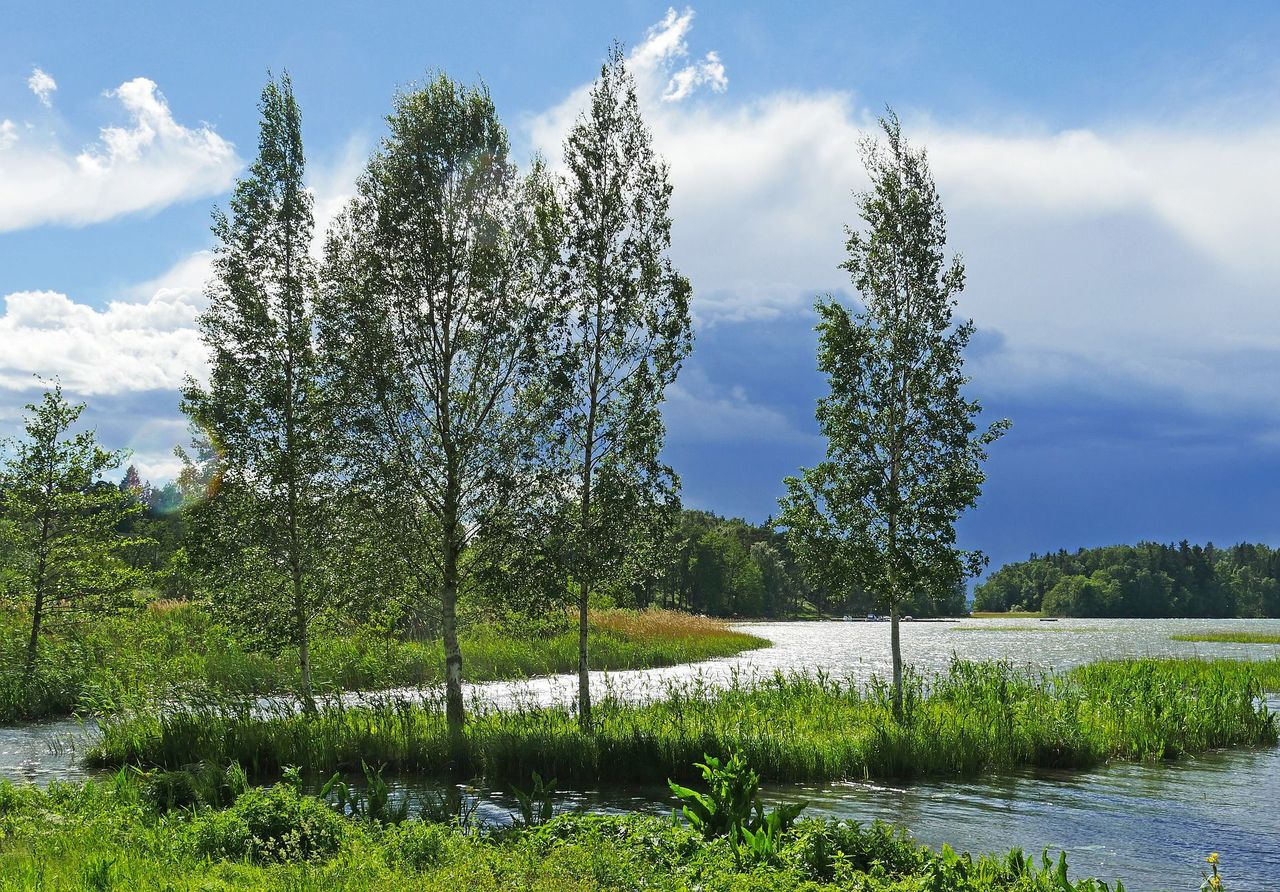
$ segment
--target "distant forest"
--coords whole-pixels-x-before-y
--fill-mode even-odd
[[[783,535],[767,523],[758,525],[706,511],[682,509],[669,539],[658,551],[664,566],[660,573],[645,575],[644,585],[599,593],[600,606],[677,608],[719,617],[776,618],[815,616],[863,615],[876,609],[875,597],[858,590],[831,592],[807,586]],[[174,599],[200,598],[202,583],[187,565],[185,508],[203,497],[203,485],[189,473],[159,488],[141,480],[132,466],[118,485],[141,503],[143,510],[125,520],[121,532],[146,543],[131,549],[126,560],[133,568],[145,572],[161,595]],[[903,612],[917,616],[956,615],[964,612],[964,592],[959,589],[940,600],[919,597],[904,605]]]
[[[1176,545],[1142,541],[1137,546],[1120,545],[1036,555],[1026,561],[1006,564],[975,589],[974,609],[981,611],[1037,610],[1052,615],[1088,617],[1280,617],[1280,550],[1261,544],[1240,544],[1227,548],[1193,545],[1184,540]]]

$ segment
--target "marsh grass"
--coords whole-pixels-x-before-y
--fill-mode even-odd
[[[1216,632],[1183,633],[1171,635],[1171,640],[1194,642],[1260,644],[1280,645],[1280,633],[1269,633],[1242,631],[1224,631]]]
[[[136,614],[106,617],[73,635],[50,635],[42,644],[41,658],[32,684],[23,683],[22,670],[23,616],[0,610],[0,723],[80,712],[107,714],[153,699],[200,700],[287,694],[297,689],[297,654],[288,648],[271,655],[248,650],[202,608],[181,602],[161,601]],[[612,671],[666,666],[727,656],[768,644],[767,640],[734,630],[721,621],[670,611],[593,611],[590,650],[592,668]],[[404,641],[367,628],[317,635],[312,646],[313,682],[318,693],[434,685],[443,680],[444,655],[440,642]],[[577,635],[566,620],[534,629],[513,621],[499,627],[476,623],[464,631],[461,642],[468,681],[518,679],[577,670]]]
[[[397,773],[481,775],[495,781],[526,781],[535,771],[564,785],[689,779],[692,764],[706,754],[740,753],[766,781],[952,776],[1023,767],[1086,768],[1111,760],[1162,760],[1222,747],[1275,745],[1277,723],[1260,698],[1264,690],[1280,690],[1280,661],[1123,660],[1097,663],[1062,673],[1035,673],[1004,662],[955,662],[948,672],[931,677],[909,676],[904,719],[894,720],[888,686],[876,679],[865,686],[820,675],[735,676],[724,689],[697,679],[667,684],[656,699],[638,704],[608,695],[599,704],[593,733],[581,732],[571,706],[473,704],[461,752],[451,754],[441,703],[428,699],[324,710],[314,717],[281,711],[266,716],[248,707],[194,709],[161,717],[143,714],[116,717],[102,726],[102,741],[89,755],[91,765],[175,768],[197,762],[242,764],[254,777],[272,777],[291,764],[313,775],[357,769],[363,760]]]
[[[1106,892],[1108,886],[1091,880],[1068,881],[1065,860],[1030,859],[1016,849],[1002,856],[969,856],[922,847],[899,828],[830,820],[802,820],[779,838],[779,849],[768,857],[744,857],[738,866],[725,838],[710,838],[670,820],[646,816],[564,815],[535,828],[478,833],[461,826],[412,820],[398,825],[340,818],[317,799],[300,795],[287,785],[243,792],[224,812],[205,808],[156,812],[142,801],[140,780],[124,773],[107,781],[52,785],[46,790],[0,782],[0,890],[146,889],[363,890],[370,892],[431,892],[521,890],[528,892],[600,892],[620,889],[785,892],[802,888],[811,892],[938,890],[1001,892]]]
[[[1039,611],[1009,611],[1005,612],[993,611],[973,611],[969,616],[973,619],[1037,619],[1045,615]]]

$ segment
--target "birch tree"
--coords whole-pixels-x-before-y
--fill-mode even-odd
[[[215,594],[255,637],[292,644],[298,649],[300,696],[306,709],[315,710],[310,658],[311,624],[334,595],[328,572],[332,511],[327,439],[329,427],[319,383],[313,317],[317,278],[311,251],[314,224],[311,193],[306,189],[300,113],[288,75],[267,84],[262,93],[258,154],[246,177],[236,183],[228,214],[215,211],[213,230],[218,242],[207,310],[200,319],[201,334],[212,358],[208,387],[189,381],[183,393],[183,407],[216,448],[219,484],[208,501],[193,512],[193,526],[204,541],[194,553],[207,555],[204,568],[214,583]]]
[[[589,104],[568,136],[563,159],[568,172],[563,224],[563,260],[569,313],[564,346],[569,409],[564,420],[578,510],[570,564],[577,597],[579,629],[579,720],[585,729],[591,722],[588,640],[588,609],[592,591],[601,584],[628,585],[626,551],[645,535],[646,518],[661,517],[677,496],[678,483],[673,472],[659,460],[665,432],[659,406],[692,345],[689,282],[675,270],[667,254],[671,243],[670,186],[667,167],[654,151],[620,47],[614,45],[590,93]]]
[[[557,314],[542,282],[547,268],[542,213],[551,207],[541,173],[522,175],[510,161],[507,136],[486,88],[461,85],[440,74],[420,88],[400,95],[388,120],[390,130],[357,185],[357,194],[330,234],[325,265],[321,330],[329,376],[334,387],[347,479],[381,515],[388,553],[419,580],[419,588],[438,592],[446,663],[446,713],[455,743],[464,728],[463,659],[458,640],[457,603],[479,573],[478,559],[496,556],[489,534],[483,556],[471,547],[478,536],[504,523],[517,503],[531,497],[541,435],[551,424],[543,369],[551,349],[546,337]]]
[[[827,441],[826,460],[787,479],[780,521],[813,583],[846,590],[854,586],[876,593],[890,612],[894,711],[902,712],[902,658],[899,633],[900,605],[915,592],[945,593],[986,563],[982,554],[957,548],[955,526],[960,513],[976,504],[984,478],[985,448],[1007,430],[1008,421],[998,421],[979,433],[976,422],[982,406],[964,394],[963,352],[974,331],[973,322],[955,320],[957,296],[964,286],[964,266],[958,257],[946,260],[946,219],[924,152],[905,143],[896,115],[881,120],[884,142],[869,138],[861,148],[872,188],[857,197],[863,227],[847,229],[847,270],[863,306],[853,311],[832,297],[818,300],[818,367],[827,377],[830,392],[818,402],[817,421]]]

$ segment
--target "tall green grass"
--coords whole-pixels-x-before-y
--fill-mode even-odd
[[[563,783],[650,782],[689,777],[690,765],[706,753],[740,752],[765,780],[796,781],[844,778],[970,775],[987,770],[1026,767],[1088,768],[1111,759],[1161,760],[1221,747],[1275,745],[1276,719],[1259,700],[1263,690],[1280,690],[1280,661],[1123,660],[1098,663],[1061,673],[1030,673],[1003,662],[954,662],[949,672],[929,678],[910,677],[903,720],[894,720],[888,686],[878,681],[859,686],[820,675],[776,675],[763,679],[736,678],[723,690],[697,680],[669,684],[658,699],[637,705],[607,696],[597,707],[594,733],[583,733],[570,706],[496,708],[475,704],[459,761],[452,760],[441,703],[390,701],[379,705],[325,710],[313,717],[290,713],[260,715],[248,709],[195,709],[162,716],[132,715],[107,722],[90,761],[99,766],[129,764],[175,768],[195,762],[239,763],[257,777],[268,777],[291,765],[315,774],[357,769],[362,760],[399,772],[480,774],[495,780],[526,780],[534,771]]]
[[[1280,633],[1268,633],[1248,631],[1224,631],[1218,632],[1183,633],[1170,636],[1172,640],[1195,642],[1261,644],[1280,645]]]
[[[51,634],[41,642],[41,659],[31,684],[23,680],[23,615],[0,610],[0,723],[79,712],[110,713],[141,701],[221,699],[289,693],[297,689],[297,653],[290,648],[269,655],[247,649],[205,610],[193,605],[162,602],[136,614],[104,617],[72,634]],[[664,666],[728,656],[769,642],[732,629],[724,623],[670,611],[593,611],[590,639],[591,668],[613,671]],[[319,633],[312,643],[313,684],[320,693],[431,685],[443,682],[444,657],[441,642],[403,640],[372,629],[356,628]],[[463,633],[461,642],[468,681],[526,678],[577,670],[577,632],[555,616],[538,627],[508,621],[500,627],[475,623]]]

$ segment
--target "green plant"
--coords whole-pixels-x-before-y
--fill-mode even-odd
[[[528,793],[516,787],[513,791],[519,804],[521,825],[527,828],[544,824],[554,816],[554,796],[556,789],[556,780],[545,782],[536,770],[532,775],[533,784]]]
[[[735,753],[723,764],[715,757],[704,755],[704,762],[696,764],[709,788],[706,795],[668,780],[671,791],[683,803],[681,811],[692,826],[709,839],[723,837],[728,839],[737,864],[741,864],[741,847],[758,860],[771,861],[776,859],[780,840],[802,810],[806,807],[805,803],[787,804],[766,814],[759,797],[759,775],[749,768],[741,756]]]
[[[409,818],[409,801],[406,796],[393,806],[391,800],[391,788],[384,778],[381,767],[374,768],[362,759],[361,764],[365,782],[363,790],[347,783],[340,773],[335,773],[324,785],[320,791],[319,798],[330,802],[339,814],[344,814],[356,819],[387,824],[401,824]]]
[[[266,789],[252,789],[239,796],[229,809],[204,816],[193,824],[194,847],[198,854],[212,858],[258,862],[286,862],[324,859],[337,852],[346,831],[345,821],[318,799],[300,794],[291,784],[282,783]]]

